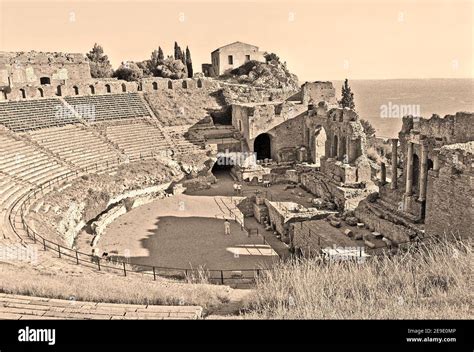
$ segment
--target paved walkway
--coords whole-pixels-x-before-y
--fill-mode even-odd
[[[179,320],[185,320],[200,319],[202,314],[202,308],[198,306],[166,306],[100,303],[80,301],[73,301],[17,295],[13,295],[0,293],[0,319],[6,320],[55,319],[75,319],[128,320],[145,319],[166,320],[170,319]]]

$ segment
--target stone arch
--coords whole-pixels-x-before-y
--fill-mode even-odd
[[[173,85],[171,80],[168,80],[168,89],[173,89]]]
[[[95,87],[93,85],[89,85],[90,93],[91,94],[95,94]]]
[[[75,95],[79,95],[79,90],[78,86],[73,86],[74,93]]]
[[[46,85],[51,84],[51,80],[50,77],[41,77],[40,80],[40,84],[42,85]]]
[[[26,99],[26,93],[25,89],[22,88],[19,90],[21,98]]]
[[[158,83],[157,82],[153,82],[152,85],[153,90],[158,90]]]
[[[44,92],[42,88],[38,88],[38,92],[40,97],[44,97]]]
[[[320,165],[320,161],[321,157],[326,156],[326,149],[327,135],[325,130],[323,126],[319,125],[315,127],[313,144],[312,148],[313,160],[316,165]]]
[[[121,86],[122,88],[122,92],[126,92],[127,90],[125,82],[124,84],[123,82]]]
[[[106,93],[111,93],[111,88],[110,84],[106,84],[105,86],[106,90]]]
[[[255,138],[254,143],[254,151],[256,154],[257,160],[267,159],[271,159],[271,139],[270,135],[266,133],[262,133]]]

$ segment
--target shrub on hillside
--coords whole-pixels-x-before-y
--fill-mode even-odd
[[[180,60],[176,60],[170,57],[166,58],[162,64],[157,66],[158,76],[160,77],[174,79],[182,79],[188,77],[187,68],[185,64]]]
[[[114,77],[124,80],[129,81],[136,81],[140,80],[143,76],[143,72],[137,64],[133,62],[124,62],[114,73]]]

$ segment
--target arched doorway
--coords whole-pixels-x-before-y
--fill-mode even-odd
[[[79,95],[79,88],[77,86],[73,86],[74,93],[75,95]]]
[[[198,79],[197,83],[197,87],[200,88],[202,88],[203,84],[202,86],[202,82],[201,79]]]
[[[108,84],[105,85],[106,91],[106,93],[111,93],[111,86]]]
[[[152,84],[153,90],[158,90],[158,86],[157,82],[153,82]]]
[[[171,80],[169,80],[168,83],[168,89],[173,89],[173,85]]]
[[[122,92],[126,92],[126,86],[124,82],[122,85]]]
[[[314,140],[313,159],[314,163],[318,166],[320,166],[320,161],[321,157],[325,156],[325,149],[327,138],[326,132],[322,126],[317,126],[314,135]]]
[[[62,89],[61,85],[58,85],[56,91],[56,95],[58,96],[62,96]]]
[[[271,159],[271,142],[270,135],[266,133],[265,133],[258,135],[254,142],[254,152],[256,153],[257,159],[258,160],[267,159]]]
[[[89,86],[90,92],[90,94],[95,94],[95,87],[92,85]]]
[[[23,99],[27,98],[26,97],[26,93],[25,89],[20,89],[20,94]]]
[[[334,135],[332,149],[332,156],[333,158],[337,158],[338,154],[338,136],[336,135]]]
[[[40,97],[44,97],[44,92],[42,88],[38,88],[38,92]]]
[[[51,84],[51,81],[49,77],[41,77],[40,80],[40,84],[43,85]]]

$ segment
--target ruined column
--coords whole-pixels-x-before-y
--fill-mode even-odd
[[[433,169],[434,171],[438,171],[439,169],[439,154],[436,154],[433,161]]]
[[[337,158],[338,160],[342,160],[343,158],[343,152],[344,148],[343,144],[343,140],[341,136],[339,136],[338,139],[338,143]]]
[[[357,159],[358,155],[357,156],[358,150],[358,140],[352,140],[352,138],[349,142],[349,161],[350,163],[355,161]]]
[[[427,177],[427,170],[428,149],[428,145],[426,142],[421,144],[421,166],[420,170],[419,189],[419,199],[417,199],[421,202],[425,201],[426,197]]]
[[[413,143],[409,142],[408,143],[407,148],[407,152],[406,173],[406,180],[405,195],[410,196],[412,193],[413,170]]]
[[[381,179],[380,181],[381,185],[387,184],[386,183],[386,166],[384,162],[381,162]]]
[[[391,188],[392,190],[397,189],[397,166],[398,160],[397,162],[397,157],[398,139],[391,139],[392,146],[391,157],[391,173],[392,177],[391,182]]]

